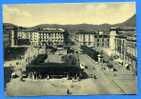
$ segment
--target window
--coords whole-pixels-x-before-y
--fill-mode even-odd
[[[99,47],[99,43],[97,43],[98,48]]]
[[[102,47],[104,47],[104,41],[102,44]]]
[[[49,35],[48,33],[49,37],[51,36],[50,32]]]
[[[102,42],[104,42],[104,38],[102,38]]]

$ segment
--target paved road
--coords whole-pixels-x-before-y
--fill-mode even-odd
[[[97,88],[98,94],[111,94],[109,93],[118,94],[135,94],[137,89],[136,86],[136,76],[131,73],[124,71],[120,71],[120,69],[117,73],[117,76],[115,77],[113,72],[109,73],[109,71],[105,72],[106,71],[101,70],[101,68],[103,64],[98,64],[92,59],[87,55],[86,54],[82,54],[81,56],[80,54],[80,61],[82,64],[86,64],[88,67],[87,74],[91,75],[92,74],[96,74],[98,76],[98,80],[95,80],[94,83],[95,84]],[[76,43],[75,48],[80,49],[80,44],[78,42],[74,42]],[[96,68],[96,70],[93,69]]]
[[[121,88],[115,83],[111,80],[103,73],[101,69],[101,65],[98,64],[92,59],[87,55],[86,54],[82,54],[81,56],[80,54],[80,61],[82,64],[86,64],[88,67],[89,68],[85,71],[89,74],[96,74],[98,78],[97,80],[93,80],[93,84],[95,84],[97,88],[97,90],[99,93],[100,94],[125,94],[125,91]],[[95,70],[93,69],[94,67],[95,69]]]
[[[85,71],[89,74],[87,75],[96,74],[98,77],[98,79],[95,79],[91,78],[83,80],[79,82],[73,82],[70,80],[56,79],[58,80],[52,80],[34,81],[30,81],[22,82],[17,79],[18,80],[12,80],[8,85],[7,90],[7,94],[10,95],[14,96],[19,95],[21,96],[26,95],[24,96],[31,95],[66,95],[66,89],[69,88],[71,89],[72,95],[87,95],[104,94],[126,94],[126,92],[119,86],[108,77],[110,76],[105,75],[105,74],[101,69],[101,65],[96,63],[96,62],[87,55],[85,54],[81,54],[80,57],[80,62],[87,65],[88,67],[89,68]],[[77,49],[77,48],[78,45],[74,47]]]
[[[9,84],[8,82],[7,91],[7,95],[14,96],[20,96],[38,95],[66,95],[66,90],[69,88],[73,96],[74,95],[88,95],[105,94],[126,94],[121,89],[106,77],[105,76],[101,70],[99,70],[100,65],[98,65],[86,55],[82,54],[84,55],[80,55],[80,61],[88,65],[88,69],[86,72],[89,74],[95,73],[98,75],[98,79],[94,79],[92,78],[86,79],[79,81],[74,82],[70,80],[57,79],[45,80],[37,80],[39,81],[28,80],[24,82],[19,81],[21,80],[15,79],[15,80],[13,79]],[[93,67],[97,68],[95,69],[97,70],[93,70]]]

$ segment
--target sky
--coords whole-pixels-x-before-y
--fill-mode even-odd
[[[48,4],[4,4],[3,7],[3,22],[6,23],[12,23],[16,25],[24,26],[29,27],[41,24],[81,24],[85,23],[86,24],[102,24],[106,23],[109,24],[113,24],[120,23],[125,21],[131,17],[135,14],[136,14],[136,6],[135,2],[121,2],[115,3],[116,2],[112,3],[74,3]]]

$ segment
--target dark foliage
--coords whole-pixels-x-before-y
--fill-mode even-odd
[[[100,53],[95,50],[86,46],[81,46],[81,48],[83,51],[83,52],[87,54],[96,61],[98,61],[98,54]]]
[[[24,54],[27,49],[26,47],[13,48],[7,47],[8,48],[4,48],[4,59],[7,60],[20,59],[23,54],[24,56]]]
[[[47,59],[48,55],[47,57],[47,54],[39,54],[35,59],[31,61],[31,64],[39,64],[44,63],[45,59]]]

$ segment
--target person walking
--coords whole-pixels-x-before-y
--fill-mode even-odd
[[[67,95],[71,94],[70,93],[70,90],[68,88],[67,90]]]

